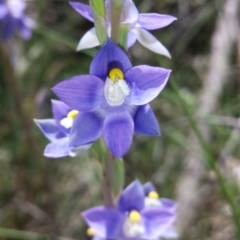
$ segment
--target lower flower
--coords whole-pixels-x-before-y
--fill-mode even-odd
[[[143,239],[148,240],[157,239],[163,236],[164,232],[171,228],[176,217],[176,213],[163,206],[161,207],[146,208],[144,204],[145,195],[143,187],[137,179],[124,190],[118,200],[116,208],[108,208],[103,206],[91,208],[81,214],[94,234],[96,236],[101,239],[117,239],[132,240]]]

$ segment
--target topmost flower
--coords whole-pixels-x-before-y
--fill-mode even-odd
[[[31,28],[33,28],[34,23],[31,19],[26,16],[25,17],[24,11],[26,7],[25,1],[21,0],[0,0],[0,28],[1,36],[2,36],[4,40],[8,40],[13,34],[17,28],[20,34],[24,39],[28,39],[31,37],[32,33]]]
[[[135,42],[137,40],[145,47],[154,52],[165,56],[170,57],[170,54],[166,48],[151,34],[146,30],[153,30],[162,28],[172,23],[176,18],[172,16],[168,15],[164,15],[155,13],[151,13],[139,14],[137,9],[132,0],[123,0],[123,7],[121,15],[121,23],[128,25],[129,29],[127,40],[127,45],[129,49]],[[84,35],[77,46],[77,50],[80,50],[94,47],[100,45],[96,35],[95,28],[92,28]],[[94,21],[92,11],[89,5],[86,5],[79,2],[70,2],[71,6],[80,14],[87,19],[92,22]],[[106,14],[106,20],[108,31],[110,34],[111,24],[111,0],[105,0]]]

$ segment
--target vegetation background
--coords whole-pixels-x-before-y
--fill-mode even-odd
[[[179,204],[179,216],[176,224],[180,234],[179,240],[229,240],[240,239],[235,235],[236,229],[240,231],[238,223],[239,211],[238,207],[232,212],[230,206],[238,206],[240,200],[239,186],[240,182],[240,150],[239,146],[240,114],[240,55],[239,8],[240,4],[238,0],[134,0],[140,12],[154,12],[176,16],[178,20],[168,27],[152,32],[171,51],[172,59],[158,56],[137,44],[128,51],[133,65],[145,64],[173,69],[170,81],[162,93],[151,103],[161,127],[161,137],[157,138],[136,135],[130,150],[124,159],[125,169],[125,186],[136,178],[140,179],[142,183],[153,181],[162,197],[174,198]],[[57,97],[49,90],[58,82],[71,76],[88,73],[90,61],[98,49],[86,50],[82,52],[75,51],[79,38],[93,26],[70,7],[68,0],[28,0],[27,5],[27,13],[40,25],[34,32],[31,40],[25,42],[17,35],[6,44],[1,43],[0,76],[0,231],[0,239],[38,239],[39,235],[32,235],[28,232],[40,233],[43,239],[53,239],[57,236],[63,236],[69,239],[84,239],[86,227],[79,214],[83,210],[102,203],[101,186],[101,166],[94,153],[98,151],[99,143],[95,144],[90,152],[80,157],[55,160],[44,158],[42,154],[47,141],[33,122],[32,118],[52,118],[50,100]],[[22,234],[14,230],[23,230]],[[198,128],[200,136],[196,137]],[[9,61],[9,54],[12,66]]]

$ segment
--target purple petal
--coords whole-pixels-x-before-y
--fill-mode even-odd
[[[16,28],[16,19],[14,18],[9,14],[8,13],[2,21],[2,35],[4,40],[8,40],[13,34]]]
[[[165,27],[169,25],[178,18],[173,17],[173,16],[161,14],[153,13],[146,13],[144,14],[139,14],[139,17],[138,22],[144,29],[151,30],[159,29]]]
[[[163,207],[166,209],[167,209],[171,211],[176,211],[177,209],[177,203],[174,201],[170,199],[164,198],[160,198],[160,202],[161,202]]]
[[[65,119],[67,115],[71,110],[71,108],[61,101],[57,100],[51,100],[52,108],[53,115],[56,122],[58,126],[61,130],[67,134],[69,131],[64,127],[60,124],[61,121],[64,117]]]
[[[176,214],[160,208],[147,208],[149,209],[144,209],[141,213],[145,227],[145,232],[141,238],[146,239],[154,239],[158,238],[172,225],[175,220]]]
[[[136,133],[146,135],[160,136],[160,131],[159,127],[158,122],[149,104],[145,105],[139,106],[137,111],[134,117],[134,129]]]
[[[107,115],[104,122],[103,129],[103,134],[106,144],[111,152],[112,152],[112,154],[119,158],[121,158],[128,150],[129,149],[132,142],[134,126],[132,117],[131,116],[127,110],[122,107],[111,107],[108,111]]]
[[[125,52],[117,45],[110,39],[102,46],[102,47],[92,61],[90,67],[90,74],[98,76],[100,78],[105,81],[106,78],[109,72],[112,68],[119,68],[124,72],[131,68],[132,66]]]
[[[26,7],[26,2],[22,0],[15,0],[11,1],[7,0],[4,2],[7,2],[7,6],[9,10],[9,12],[13,17],[17,19],[17,18],[21,18],[23,14],[23,12]]]
[[[115,209],[111,208],[101,207],[94,207],[82,213],[82,216],[88,225],[88,226],[92,228],[96,236],[103,238],[114,239],[118,237],[120,233],[124,217],[120,212]]]
[[[94,21],[92,11],[90,6],[79,2],[69,2],[72,7],[82,16],[92,22]]]
[[[48,157],[49,158],[59,158],[64,157],[69,155],[70,148],[69,147],[69,138],[67,137],[63,137],[65,138],[58,139],[58,140],[48,144],[45,149],[44,152],[44,156]]]
[[[162,90],[165,86],[167,82],[171,72],[171,70],[166,69],[158,67],[151,67],[146,65],[142,65],[140,66],[134,67],[129,70],[125,73],[125,79],[128,83],[130,87],[131,91],[127,99],[131,105],[143,105],[148,103],[158,96],[157,95],[162,91]]]
[[[76,147],[80,145],[86,144],[90,142],[92,142],[96,140],[100,137],[102,133],[103,117],[102,115],[95,112],[91,113],[82,113],[78,114],[78,115],[74,122],[70,132],[70,146],[72,147]]]
[[[80,146],[75,148],[71,148],[70,153],[69,151],[69,156],[74,157],[78,156],[84,153],[88,150],[89,150],[89,149],[92,145],[92,143],[83,145]]]
[[[148,193],[152,191],[156,192],[156,188],[155,187],[152,183],[153,182],[147,182],[147,183],[143,185],[144,190],[145,194],[146,195],[150,194]]]
[[[141,184],[138,180],[136,180],[133,182],[125,188],[120,196],[119,201],[118,199],[117,207],[121,212],[126,213],[124,212],[129,212],[132,210],[141,211],[144,207],[144,192],[143,188]]]
[[[47,138],[51,141],[55,141],[65,136],[59,129],[57,124],[56,123],[55,119],[34,119],[34,121],[39,128],[45,136]]]
[[[22,19],[18,19],[17,22],[17,26],[20,34],[22,38],[27,40],[31,38],[32,34],[32,32],[31,28],[27,26],[24,18],[20,18]]]
[[[127,41],[127,47],[129,48],[133,46],[136,41],[136,38],[134,34],[130,31],[128,32]]]
[[[165,56],[169,58],[171,58],[171,56],[169,52],[165,46],[160,42],[150,33],[146,30],[142,28],[136,27],[132,29],[131,28],[131,33],[133,33],[139,42],[141,44],[146,48],[158,54],[164,55]]]
[[[52,90],[63,102],[70,106],[70,108],[82,111],[90,112],[103,107],[107,105],[107,103],[104,96],[104,92],[103,88],[104,84],[102,80],[95,76],[91,75],[81,75],[70,78],[72,79],[63,81],[54,86]]]
[[[139,14],[138,15],[138,11],[135,5],[132,0],[124,0],[121,14],[120,22],[126,24],[130,24],[128,25],[134,24],[137,22]],[[111,6],[112,0],[107,0],[105,1],[106,11],[106,18],[108,23],[110,24],[111,22],[112,4]]]
[[[0,3],[0,19],[3,19],[6,15],[8,11],[8,10],[4,3]]]

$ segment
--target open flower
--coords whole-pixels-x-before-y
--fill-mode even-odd
[[[114,239],[156,239],[171,225],[175,219],[175,214],[163,208],[144,208],[144,191],[142,186],[138,180],[136,180],[126,188],[122,193],[117,203],[117,208],[98,207],[94,207],[82,213],[82,215],[89,227],[93,230],[95,234],[101,238]]]
[[[4,40],[6,40],[10,38],[13,34],[15,30],[18,30],[23,39],[28,39],[30,38],[32,34],[32,30],[30,30],[34,27],[34,23],[31,19],[24,15],[24,11],[26,6],[25,2],[22,0],[0,0],[0,28],[1,34]]]
[[[177,212],[177,206],[176,202],[170,199],[164,198],[160,198],[158,194],[154,185],[150,182],[147,183],[143,185],[143,186],[145,194],[145,200],[144,198],[145,208],[154,208],[158,207],[159,208],[163,208],[168,210],[177,215],[176,210]],[[160,237],[167,239],[174,239],[178,238],[178,235],[173,225],[170,225],[161,235]]]
[[[110,151],[117,157],[122,157],[128,150],[132,141],[134,131],[140,134],[157,136],[160,132],[158,123],[150,106],[148,103],[154,99],[159,94],[166,84],[171,71],[163,68],[144,65],[133,67],[125,53],[111,40],[108,40],[93,59],[90,66],[90,75],[81,75],[73,77],[58,84],[53,88],[54,93],[64,102],[73,109],[81,111],[81,113],[74,122],[70,132],[70,146],[75,147],[95,141],[102,135]]]
[[[123,7],[121,15],[121,23],[128,25],[129,29],[127,40],[127,45],[129,49],[137,40],[145,47],[154,52],[160,54],[170,57],[170,54],[166,48],[150,33],[146,30],[153,30],[162,28],[167,26],[177,19],[173,16],[154,13],[139,14],[137,9],[132,0],[123,0]],[[96,35],[95,28],[92,28],[84,35],[77,46],[77,50],[80,50],[94,47],[100,45]],[[92,11],[89,5],[84,4],[79,2],[75,2],[71,1],[70,3],[73,8],[80,14],[87,19],[92,22],[94,21]],[[111,30],[111,4],[112,0],[105,0],[106,14],[106,21],[109,35]]]
[[[73,123],[75,119],[78,114],[78,110],[73,110],[61,101],[52,100],[52,108],[54,119],[36,119],[34,120],[37,125],[44,135],[52,142],[48,144],[45,149],[44,154],[47,157],[54,158],[58,158],[68,156],[74,157],[84,152],[90,148],[91,144],[86,144],[75,147],[69,147],[69,133]]]

